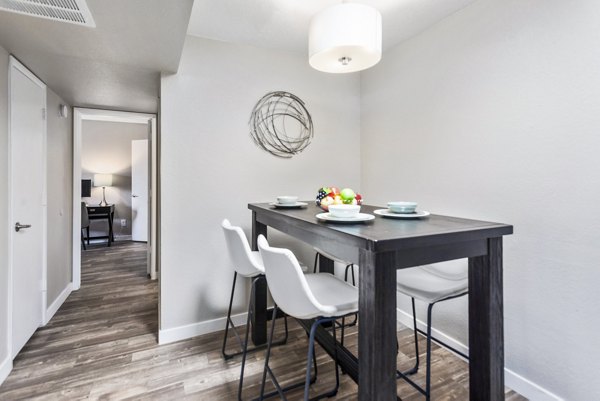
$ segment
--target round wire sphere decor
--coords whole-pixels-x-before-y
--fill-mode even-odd
[[[252,111],[249,122],[250,135],[257,146],[277,157],[284,158],[289,158],[303,151],[310,143],[313,137],[313,126],[312,119],[302,100],[291,93],[283,91],[269,92],[259,100]]]

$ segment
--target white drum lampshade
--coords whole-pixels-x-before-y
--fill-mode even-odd
[[[379,11],[367,5],[354,3],[343,3],[326,8],[312,18],[309,31],[309,62],[312,67],[320,71],[332,73],[346,73],[359,71],[372,67],[380,61],[382,53],[382,19]]]
[[[93,182],[95,187],[101,187],[112,186],[112,174],[94,174],[94,178]]]

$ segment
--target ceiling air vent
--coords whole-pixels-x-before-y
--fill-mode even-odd
[[[85,0],[0,0],[0,10],[8,11],[48,19],[70,23],[91,27],[95,27],[95,23],[90,12]]]

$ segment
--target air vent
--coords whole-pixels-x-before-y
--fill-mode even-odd
[[[33,16],[91,27],[95,27],[95,23],[90,12],[85,0],[0,0],[0,10],[3,10]]]

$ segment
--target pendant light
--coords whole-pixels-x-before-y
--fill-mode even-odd
[[[309,31],[309,64],[314,68],[320,71],[332,73],[345,73],[354,72],[370,68],[380,61],[382,52],[382,20],[380,12],[372,7],[363,4],[353,3],[342,3],[324,9],[312,18]]]

